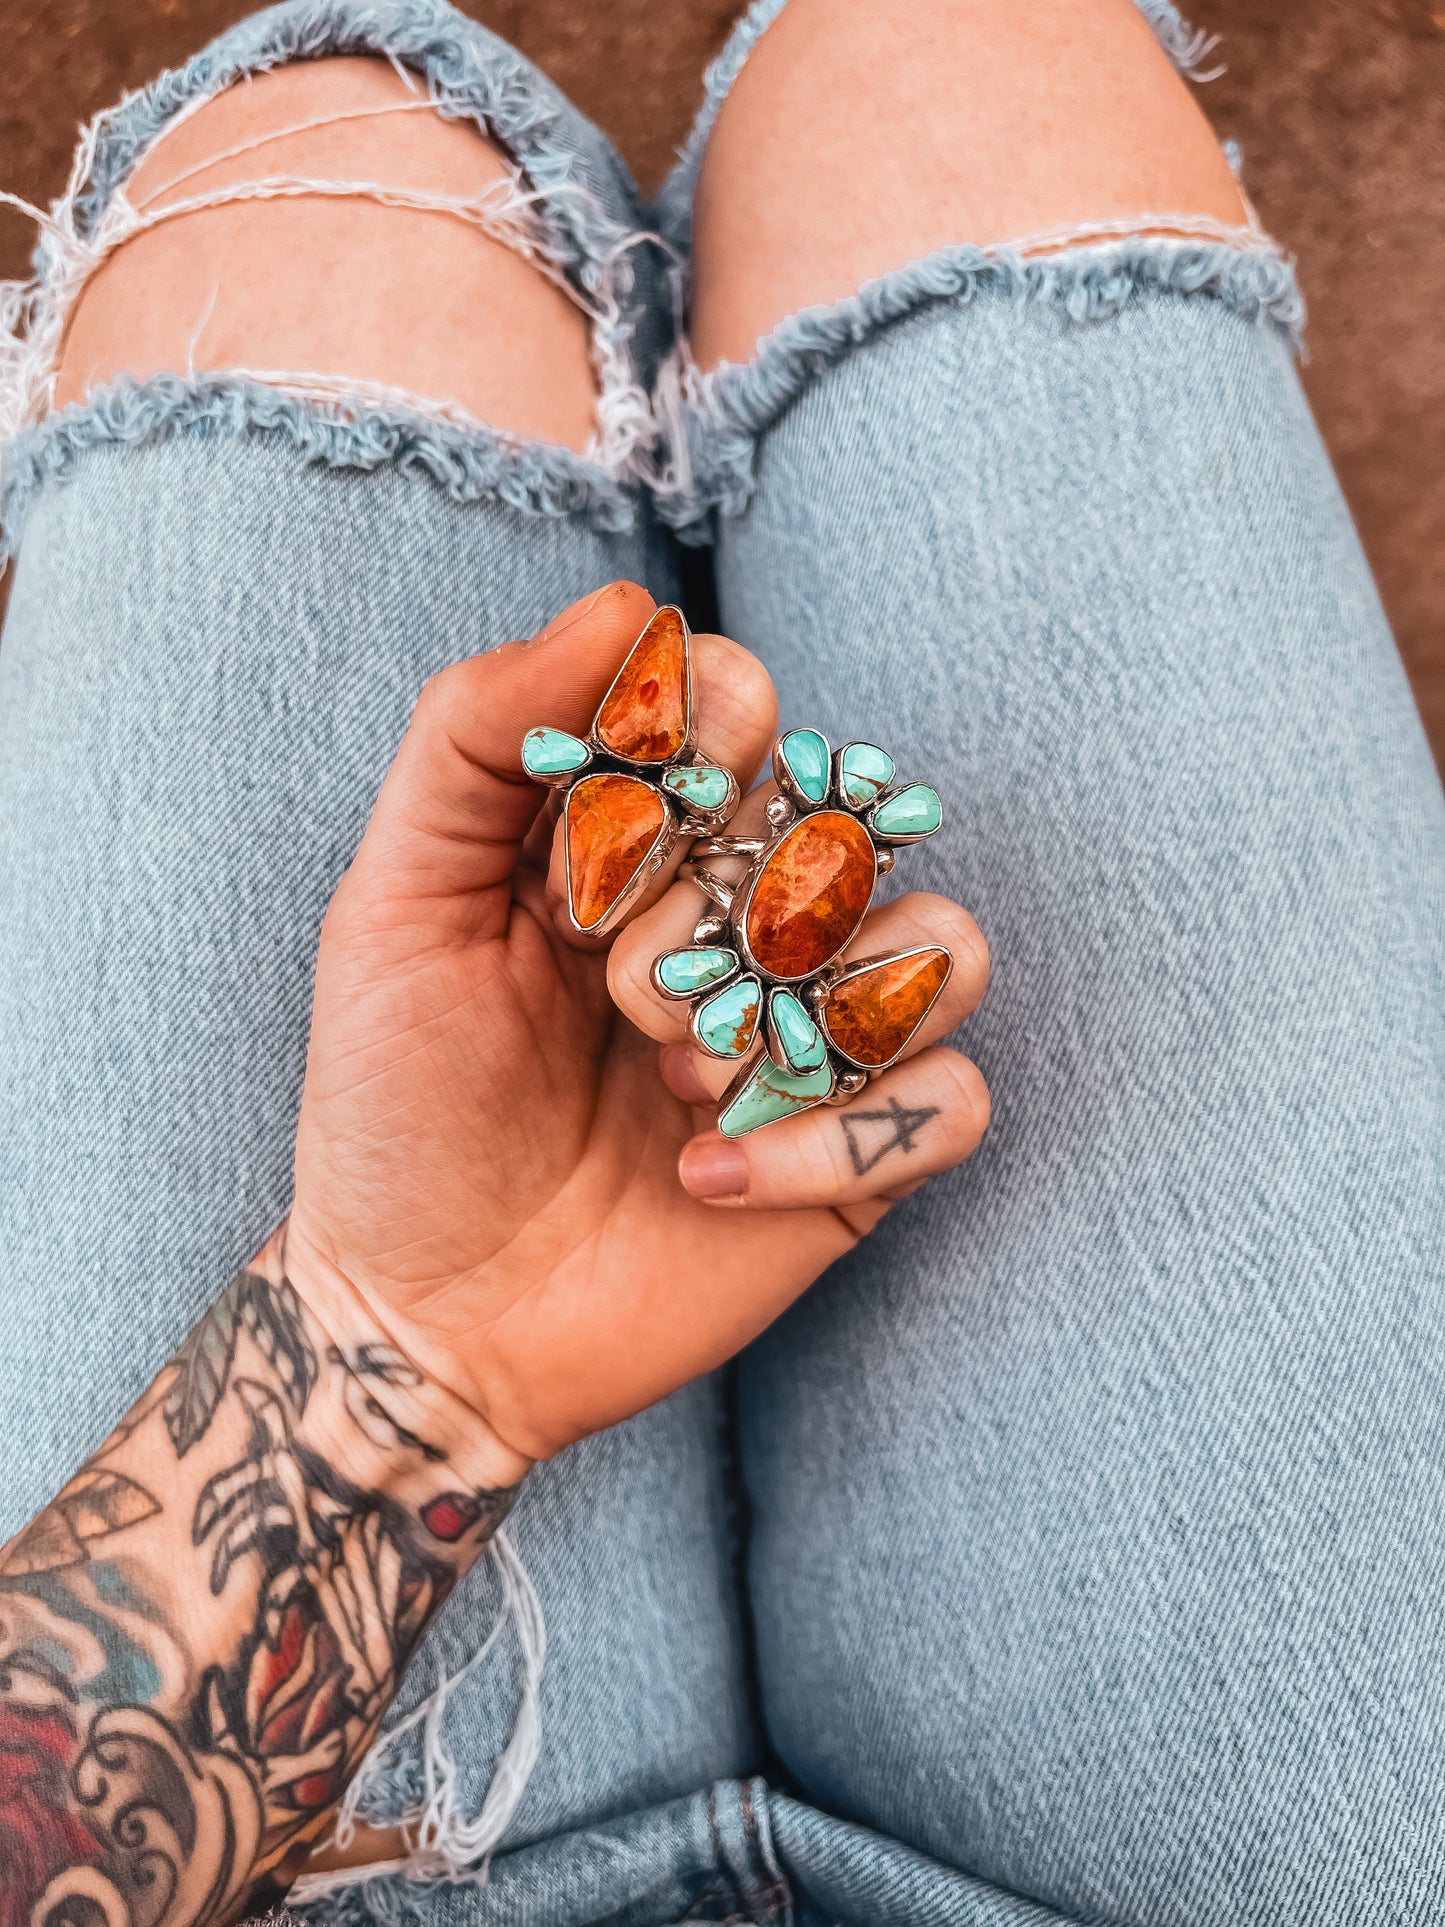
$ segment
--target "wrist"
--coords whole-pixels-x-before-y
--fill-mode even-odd
[[[356,1451],[360,1433],[374,1449],[393,1456],[392,1481],[406,1484],[408,1496],[421,1511],[452,1497],[457,1515],[476,1508],[475,1498],[464,1506],[461,1495],[510,1495],[535,1462],[507,1444],[477,1409],[448,1387],[405,1341],[394,1320],[343,1272],[296,1223],[290,1220],[279,1228],[255,1261],[255,1269],[286,1278],[322,1335],[330,1362],[337,1368],[340,1397],[318,1405],[313,1422],[331,1432],[332,1449]]]

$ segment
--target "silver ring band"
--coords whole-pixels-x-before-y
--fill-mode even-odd
[[[769,846],[768,839],[760,837],[735,837],[723,835],[702,837],[691,843],[691,856],[714,857],[743,856],[751,857],[760,854]]]
[[[679,866],[678,876],[697,885],[705,894],[726,911],[731,909],[734,896],[734,888],[710,871],[700,867],[689,860]]]

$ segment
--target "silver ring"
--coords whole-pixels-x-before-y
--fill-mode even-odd
[[[762,853],[769,845],[769,839],[762,837],[738,837],[724,835],[701,837],[692,844],[690,855],[704,857],[755,856]]]
[[[717,1129],[733,1138],[826,1102],[844,1102],[900,1058],[947,983],[953,960],[943,944],[841,962],[872,904],[877,879],[889,869],[896,849],[935,833],[942,825],[941,799],[928,784],[898,782],[892,758],[874,744],[853,741],[834,753],[819,731],[796,728],[778,739],[772,757],[779,792],[768,805],[765,837],[732,837],[715,831],[697,840],[680,870],[719,907],[699,920],[691,946],[663,953],[653,964],[652,980],[659,993],[689,1005],[689,1035],[697,1049],[740,1066],[721,1100]],[[731,886],[692,859],[701,856],[750,858],[742,880]]]
[[[528,730],[521,747],[522,768],[535,780],[565,790],[563,843],[569,917],[575,931],[602,936],[641,900],[679,841],[722,831],[736,810],[741,792],[732,771],[707,761],[697,750],[690,633],[679,609],[664,606],[653,615],[619,669],[583,738],[547,725]]]
[[[734,887],[708,870],[698,866],[689,858],[679,866],[678,874],[682,879],[692,882],[724,910],[730,911],[734,898]]]

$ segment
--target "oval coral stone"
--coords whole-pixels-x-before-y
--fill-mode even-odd
[[[767,860],[752,891],[744,920],[747,944],[757,964],[777,978],[794,979],[813,973],[834,957],[853,935],[868,907],[875,881],[876,857],[870,837],[859,821],[840,811],[822,811],[807,816],[788,832]]]
[[[579,781],[569,792],[566,807],[566,844],[568,885],[574,917],[582,929],[597,927],[646,860],[668,817],[662,797],[642,779],[622,774],[599,774]]]
[[[822,1019],[830,1041],[855,1064],[870,1068],[885,1065],[898,1055],[934,1001],[949,974],[951,959],[948,950],[937,947],[883,960],[834,986],[823,1009]]]
[[[636,762],[667,762],[682,750],[688,731],[688,683],[687,638],[681,615],[674,607],[658,609],[622,666],[596,717],[595,734],[605,748],[623,759]]]

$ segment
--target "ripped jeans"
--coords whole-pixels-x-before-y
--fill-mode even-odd
[[[1289,359],[1301,312],[1289,266],[1260,234],[1079,235],[1052,249],[952,247],[781,324],[748,362],[701,375],[673,334],[668,259],[686,255],[693,179],[719,101],[779,4],[755,6],[718,63],[699,128],[653,214],[604,140],[518,55],[437,0],[296,0],[256,17],[104,119],[42,244],[38,285],[6,305],[1,508],[18,562],[0,662],[0,1402],[3,1535],[52,1493],[286,1209],[316,931],[424,677],[622,574],[672,595],[678,535],[713,542],[723,627],[766,659],[790,722],[902,744],[945,793],[952,834],[916,853],[909,880],[967,901],[990,939],[997,977],[966,1039],[995,1091],[995,1128],[974,1162],[910,1200],[736,1365],[539,1470],[509,1528],[542,1613],[506,1561],[477,1569],[434,1627],[356,1788],[354,1812],[412,1843],[409,1865],[312,1878],[296,1895],[308,1918],[450,1927],[660,1927],[687,1919],[784,1927],[1015,1927],[1103,1920],[1202,1927],[1444,1920],[1445,1598],[1445,1158],[1445,810],[1391,640]],[[497,434],[446,407],[271,369],[123,381],[55,413],[46,384],[76,288],[146,218],[124,195],[135,161],[194,105],[249,71],[338,50],[385,52],[513,156],[512,187],[465,217],[529,250],[589,314],[599,386],[598,434],[584,453]],[[501,1761],[541,1725],[534,1766],[501,1807],[485,1805]],[[1171,7],[1144,8],[1176,57],[1193,48]]]

